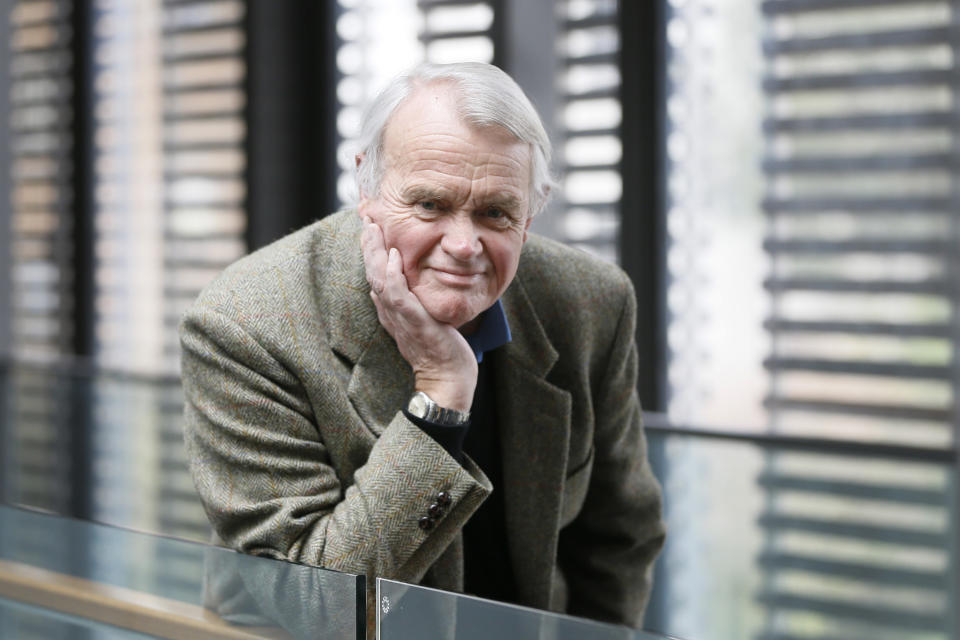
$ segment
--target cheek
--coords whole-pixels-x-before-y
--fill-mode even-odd
[[[514,276],[517,266],[522,245],[520,238],[506,238],[500,237],[487,244],[487,250],[496,271],[498,286],[505,287]]]
[[[405,255],[401,253],[403,260],[403,268],[408,287],[416,287],[419,283],[420,274],[417,259],[413,256]]]
[[[379,198],[373,199],[362,199],[358,204],[357,210],[360,218],[369,217],[371,221],[380,226],[386,237],[390,219],[389,213],[387,208]]]
[[[413,286],[419,279],[419,264],[429,248],[428,236],[429,229],[414,221],[394,221],[393,224],[382,225],[385,242],[387,249],[394,247],[400,252],[403,263],[404,274],[408,281],[408,285]]]

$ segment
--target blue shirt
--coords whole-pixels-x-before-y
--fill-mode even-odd
[[[511,341],[512,337],[509,326],[501,300],[498,299],[493,305],[481,314],[480,324],[474,333],[465,336],[468,343],[475,353],[478,363],[483,362],[483,354]]]

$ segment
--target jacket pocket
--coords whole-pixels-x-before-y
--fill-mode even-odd
[[[581,510],[588,490],[593,466],[594,452],[592,448],[586,460],[567,474],[564,484],[560,517],[560,528],[564,527],[574,520]]]

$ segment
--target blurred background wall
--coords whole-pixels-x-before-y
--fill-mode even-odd
[[[553,138],[562,190],[534,230],[621,264],[635,282],[639,301],[640,389],[647,415],[651,454],[664,488],[670,533],[646,626],[689,639],[957,638],[957,467],[960,210],[959,14],[956,0],[294,0],[0,0],[0,361],[3,373],[0,491],[4,500],[195,539],[205,539],[208,527],[185,470],[180,431],[177,321],[202,287],[238,257],[352,202],[352,146],[364,106],[389,77],[420,61],[489,61],[512,73],[538,107]]]

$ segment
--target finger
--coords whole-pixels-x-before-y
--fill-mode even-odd
[[[362,250],[367,280],[373,291],[382,292],[384,285],[387,256],[384,244],[382,232],[377,224],[370,223],[364,225],[361,241]]]
[[[397,248],[390,248],[388,256],[387,263],[385,267],[385,276],[389,284],[399,289],[407,290],[408,288],[406,279],[403,270],[402,258]]]
[[[385,287],[383,292],[391,306],[417,320],[421,319],[418,310],[423,308],[416,297],[410,290],[403,269],[403,262],[399,251],[395,248],[391,248],[388,255],[388,260],[385,272]]]
[[[382,304],[379,297],[372,289],[370,292],[370,296],[375,306],[380,324],[393,336],[393,324]]]
[[[366,257],[381,259],[384,267],[386,263],[386,251],[382,232],[379,226],[372,222],[364,225],[362,236],[362,244]]]
[[[403,332],[412,336],[422,337],[434,331],[439,325],[429,314],[415,294],[410,290],[404,273],[402,259],[398,250],[394,248],[390,250],[386,272],[386,285],[380,299],[386,315],[390,317],[394,330]]]
[[[390,307],[391,311],[396,310],[403,305],[405,298],[404,294],[406,289],[405,278],[402,282],[402,267],[399,262],[398,256],[398,252],[395,248],[391,248],[388,253],[387,261],[384,272],[384,287],[382,292],[379,292]]]

